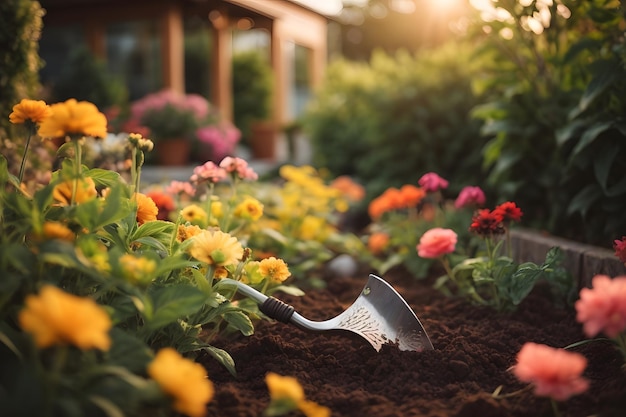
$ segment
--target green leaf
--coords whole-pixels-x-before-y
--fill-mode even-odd
[[[613,121],[604,121],[602,122],[598,122],[594,124],[584,131],[580,139],[573,150],[570,156],[570,160],[572,160],[584,149],[594,141],[598,138],[598,136],[613,126]]]
[[[135,241],[143,237],[151,236],[153,237],[161,235],[166,233],[169,237],[173,231],[174,224],[166,221],[157,220],[155,221],[150,221],[143,224],[139,227],[136,230],[131,236],[131,241]]]
[[[120,367],[134,373],[140,373],[144,371],[146,366],[153,358],[153,354],[150,348],[142,341],[133,335],[126,332],[118,328],[111,329],[112,346],[108,353],[108,365]]]
[[[280,285],[275,287],[271,288],[271,291],[268,291],[268,294],[273,294],[276,292],[281,292],[294,296],[302,296],[306,293],[299,288],[294,286],[282,285]]]
[[[119,173],[109,170],[98,168],[94,168],[86,171],[84,173],[85,176],[91,177],[94,181],[97,187],[102,188],[113,188],[117,185],[121,185],[121,177]]]
[[[198,310],[204,305],[205,295],[198,289],[194,287],[186,285],[175,285],[156,289],[151,295],[153,303],[153,315],[147,323],[147,327],[152,330],[158,329],[187,316],[192,314]]]
[[[118,406],[108,399],[104,397],[95,395],[92,395],[88,397],[90,401],[100,409],[108,417],[125,417],[125,414]]]
[[[203,348],[209,354],[228,370],[231,375],[236,376],[236,372],[235,363],[231,355],[226,351],[213,346],[207,346]]]
[[[569,115],[570,119],[573,119],[588,109],[595,99],[603,93],[616,79],[618,74],[621,72],[614,61],[598,61],[594,63],[594,69],[597,71],[595,76],[588,85],[579,102],[577,107],[572,110]]]
[[[532,290],[535,284],[539,279],[543,272],[537,265],[530,263],[520,265],[519,269],[511,276],[511,280],[506,291],[508,297],[514,305],[518,305]]]
[[[567,214],[572,214],[580,212],[584,218],[588,209],[598,200],[602,197],[603,193],[601,188],[596,184],[590,184],[577,193],[570,203],[567,209]]]
[[[224,313],[223,316],[224,320],[241,332],[243,335],[248,336],[252,335],[254,332],[254,327],[249,317],[241,311],[232,310]]]

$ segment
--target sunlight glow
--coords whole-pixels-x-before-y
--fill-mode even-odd
[[[431,0],[431,7],[438,10],[442,12],[445,11],[449,11],[459,6],[460,6],[460,0]]]

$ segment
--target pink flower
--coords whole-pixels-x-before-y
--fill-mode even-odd
[[[476,186],[467,186],[462,189],[454,203],[455,208],[459,209],[464,207],[473,206],[482,207],[485,203],[486,199],[485,195],[483,191],[480,187]]]
[[[621,240],[615,240],[613,246],[613,247],[615,251],[615,256],[622,262],[626,264],[626,236],[623,236]]]
[[[192,184],[188,182],[185,182],[173,180],[165,189],[166,192],[173,195],[185,194],[189,196],[193,196],[195,194],[195,190]]]
[[[226,156],[220,163],[220,167],[224,169],[228,173],[241,179],[246,180],[254,180],[258,179],[258,175],[248,164],[244,159],[236,157]]]
[[[592,280],[592,288],[583,288],[580,292],[580,299],[576,301],[575,306],[577,313],[577,320],[583,324],[583,330],[587,336],[592,337],[601,332],[612,338],[617,336],[626,329],[626,276],[619,276],[612,279],[608,276],[604,275],[596,275]]]
[[[424,233],[420,239],[419,243],[417,246],[417,251],[419,256],[425,258],[438,258],[446,254],[454,252],[457,241],[457,235],[452,229],[437,228],[433,228]]]
[[[549,397],[558,401],[563,401],[574,395],[579,394],[587,390],[589,386],[589,382],[581,376],[587,364],[586,358],[580,354],[535,343],[525,343],[517,355],[517,364],[513,368],[514,375],[522,382],[531,383],[535,386],[535,395]]]
[[[421,187],[427,192],[435,192],[448,187],[448,181],[444,179],[434,172],[430,172],[425,174],[420,178],[418,182]]]
[[[213,159],[217,161],[221,160],[225,157],[233,152],[241,136],[240,130],[230,123],[223,122],[218,125],[205,126],[197,130],[196,133],[198,140],[209,146],[213,155]]]
[[[194,168],[190,181],[194,183],[207,182],[216,183],[226,178],[227,174],[225,170],[217,165],[211,161],[209,161],[204,164]]]

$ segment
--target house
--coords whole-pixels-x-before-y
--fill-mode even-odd
[[[218,108],[224,118],[232,120],[233,99],[231,90],[233,45],[267,51],[267,57],[273,71],[274,85],[272,120],[275,126],[283,126],[293,120],[302,108],[301,102],[321,81],[327,58],[327,29],[328,17],[298,1],[284,0],[39,0],[45,11],[43,32],[40,44],[40,54],[47,64],[41,71],[42,83],[50,81],[61,72],[71,50],[82,44],[106,62],[107,69],[124,80],[132,100],[166,87],[182,92],[194,92],[203,94]]]

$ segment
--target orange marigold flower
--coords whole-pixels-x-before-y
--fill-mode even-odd
[[[140,225],[150,221],[154,221],[158,219],[157,218],[159,210],[157,206],[153,200],[148,196],[144,194],[140,193],[135,193],[135,197],[137,204],[137,212],[136,217],[137,221]]]
[[[97,197],[97,192],[94,181],[90,176],[76,180],[68,180],[56,185],[53,191],[53,198],[61,205],[70,205],[72,200],[72,194],[75,181],[76,183],[76,193],[74,196],[74,200],[75,204],[79,204],[87,202]]]
[[[363,199],[365,195],[365,188],[361,185],[352,180],[349,176],[343,175],[336,178],[331,182],[330,187],[338,190],[350,200],[355,202]]]
[[[48,221],[43,224],[43,237],[47,239],[58,239],[67,241],[72,242],[75,238],[75,234],[66,226],[61,223],[53,221]]]
[[[22,124],[29,121],[35,124],[39,124],[52,114],[50,107],[45,102],[40,100],[22,99],[19,103],[13,106],[13,111],[9,116],[10,122],[14,124]]]
[[[214,385],[208,378],[205,368],[199,364],[183,357],[174,348],[164,348],[157,353],[154,360],[148,365],[147,372],[150,377],[157,382],[163,391],[173,399],[173,408],[177,411],[191,417],[200,417],[206,415],[206,406],[212,399],[214,395]]]
[[[426,195],[426,192],[421,188],[410,184],[406,184],[401,187],[400,192],[403,207],[413,207],[418,205]]]
[[[191,255],[198,260],[211,265],[222,266],[226,266],[234,264],[241,260],[244,252],[240,242],[234,237],[227,233],[218,230],[214,231],[204,230],[194,237],[193,241],[188,250]]]
[[[387,233],[381,232],[372,233],[369,237],[368,242],[368,248],[372,254],[377,255],[381,253],[385,250],[389,243],[390,237]]]
[[[68,135],[92,136],[99,138],[104,138],[107,134],[107,120],[104,114],[100,112],[94,104],[89,102],[83,101],[78,102],[76,99],[70,99],[64,102],[54,104],[50,106],[52,114],[41,122],[38,132],[41,137],[46,138],[51,138],[64,137]]]
[[[558,401],[564,401],[575,395],[588,390],[589,382],[581,376],[587,364],[586,358],[580,354],[539,344],[529,342],[524,344],[517,356],[517,363],[513,368],[513,372],[520,381],[534,384],[536,395],[549,397]]]
[[[291,273],[289,272],[287,264],[282,259],[278,259],[274,257],[270,257],[260,261],[258,270],[260,274],[264,277],[268,278],[272,281],[280,283],[284,281],[291,276]]]
[[[160,191],[155,190],[146,193],[146,196],[150,197],[154,202],[158,209],[157,220],[168,220],[170,212],[171,212],[176,208],[174,200],[171,195],[164,193]]]
[[[111,321],[105,310],[89,298],[84,298],[69,294],[51,285],[45,285],[38,295],[30,295],[26,297],[24,309],[20,311],[18,318],[21,328],[33,335],[37,347],[45,348],[57,344],[72,344],[84,350],[94,348],[106,351],[110,348],[111,340],[108,333],[112,325]]]

